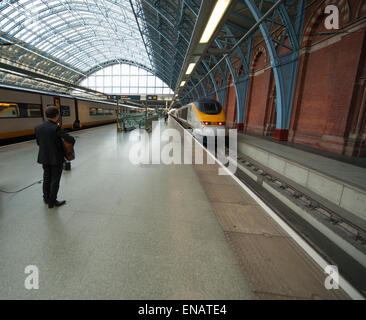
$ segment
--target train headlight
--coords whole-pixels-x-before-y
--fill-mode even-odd
[[[225,122],[219,122],[218,125],[221,126],[225,125]]]
[[[206,125],[211,125],[211,122],[203,121],[202,120],[202,124],[208,126]]]

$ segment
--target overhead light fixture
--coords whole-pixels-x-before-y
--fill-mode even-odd
[[[193,70],[196,65],[196,63],[190,63],[187,69],[186,74],[186,75],[190,75],[191,74]]]
[[[180,85],[180,87],[183,87],[186,83],[186,81],[182,81]]]
[[[210,39],[215,31],[217,26],[225,13],[227,8],[232,0],[217,0],[217,2],[213,10],[199,43],[208,43]]]

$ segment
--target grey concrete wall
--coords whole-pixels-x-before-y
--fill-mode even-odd
[[[243,142],[238,142],[238,152],[243,154],[249,157],[263,165],[275,171],[289,179],[316,193],[322,197],[346,210],[350,211],[362,219],[366,220],[366,190],[362,190],[346,183],[304,166],[273,154],[269,152]]]

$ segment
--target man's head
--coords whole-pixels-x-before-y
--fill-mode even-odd
[[[46,117],[51,120],[57,120],[59,116],[59,111],[57,107],[55,106],[48,106],[45,111]]]

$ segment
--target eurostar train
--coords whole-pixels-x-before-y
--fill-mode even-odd
[[[99,102],[95,100],[82,99],[66,95],[53,95],[49,93],[24,89],[16,89],[0,88],[0,145],[27,139],[33,137],[34,133],[34,127],[43,122],[45,118],[45,110],[48,105],[56,105],[60,110],[62,128],[69,130],[78,129],[112,123],[116,122],[117,116],[116,109],[117,107],[115,103],[103,102]]]
[[[210,99],[200,99],[178,109],[172,110],[171,114],[193,131],[193,135],[198,136],[204,137],[211,136],[217,136],[217,129],[225,130],[225,135],[227,135],[227,130],[225,125],[226,119],[225,113],[223,107],[218,101]]]

